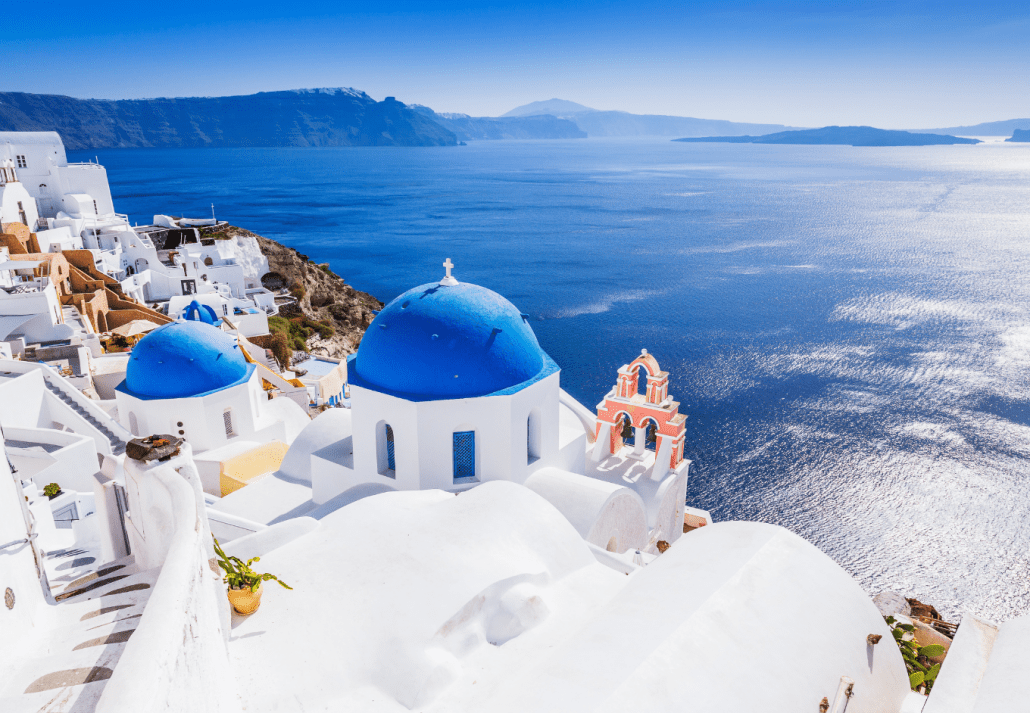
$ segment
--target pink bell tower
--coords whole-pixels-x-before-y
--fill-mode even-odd
[[[655,451],[655,465],[652,478],[659,479],[669,471],[676,470],[683,460],[686,416],[678,412],[679,403],[672,400],[668,393],[668,372],[661,371],[657,361],[645,348],[635,360],[619,369],[616,385],[597,408],[596,446],[592,457],[596,463],[612,455],[620,455],[645,461],[649,451]],[[642,393],[639,387],[641,371],[647,379]]]

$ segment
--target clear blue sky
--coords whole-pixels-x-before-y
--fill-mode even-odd
[[[5,2],[0,50],[0,90],[66,94],[77,97],[122,98],[242,94],[300,87],[352,86],[380,99],[388,95],[441,110],[493,116],[530,101],[560,97],[598,108],[797,125],[869,124],[886,128],[927,128],[1030,116],[1030,3],[876,2],[711,3],[661,2],[424,2],[420,3],[328,2],[144,2]]]

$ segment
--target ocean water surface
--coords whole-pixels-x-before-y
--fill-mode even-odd
[[[417,284],[440,279],[444,257],[454,260],[456,278],[493,288],[530,315],[541,344],[562,367],[562,386],[592,408],[614,383],[617,369],[647,348],[671,374],[671,392],[687,415],[688,504],[710,509],[717,520],[747,519],[778,523],[809,539],[851,572],[871,594],[888,588],[931,602],[952,619],[967,611],[1002,621],[1030,610],[1030,171],[1030,144],[886,148],[689,144],[659,140],[481,142],[454,148],[103,150],[117,210],[144,224],[156,213],[206,217],[213,202],[218,217],[293,246],[384,301]]]

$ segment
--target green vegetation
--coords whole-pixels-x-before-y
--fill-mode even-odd
[[[292,351],[288,337],[284,332],[273,332],[271,336],[269,348],[277,361],[281,369],[288,369],[290,365],[292,355]]]
[[[945,654],[946,650],[944,646],[937,644],[920,647],[914,641],[914,626],[910,624],[901,624],[892,616],[888,616],[884,618],[891,629],[892,635],[899,647],[909,673],[909,679],[912,690],[928,695],[939,673],[941,667],[940,663],[931,664],[928,659],[932,657],[936,658]]]
[[[262,581],[274,580],[287,589],[293,589],[270,573],[258,573],[253,570],[250,565],[255,562],[259,561],[259,557],[250,558],[245,562],[236,557],[226,555],[215,538],[214,540],[214,548],[218,557],[218,565],[226,573],[222,580],[234,589],[241,589],[248,586],[253,593]]]
[[[53,498],[61,493],[61,487],[56,483],[50,483],[44,487],[43,494],[49,498]]]
[[[272,316],[268,320],[271,335],[284,334],[289,347],[296,350],[307,350],[306,341],[314,332],[318,332],[322,339],[327,339],[333,336],[335,331],[332,325],[326,322],[313,320],[303,315],[288,317]]]

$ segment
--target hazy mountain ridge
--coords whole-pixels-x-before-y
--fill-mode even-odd
[[[865,147],[948,145],[982,143],[978,140],[938,134],[920,134],[903,131],[886,130],[865,126],[830,126],[816,129],[789,131],[761,136],[718,136],[678,138],[673,141],[688,142],[698,142],[812,145],[845,145]]]
[[[587,134],[571,121],[548,115],[540,115],[513,117],[473,117],[465,114],[449,113],[438,113],[427,107],[419,105],[411,105],[411,109],[424,115],[452,132],[462,141],[512,139],[553,139],[586,138]]]
[[[732,136],[741,135],[761,135],[795,128],[777,124],[759,124],[662,115],[635,114],[622,111],[600,111],[568,100],[552,99],[516,107],[501,117],[525,117],[535,115],[551,115],[573,122],[590,137],[677,136],[703,136],[716,134]]]
[[[1009,136],[1016,130],[1030,130],[1030,118],[1024,118],[990,122],[986,122],[974,125],[934,129],[913,130],[921,133],[946,134],[970,136]]]
[[[390,98],[379,103],[360,90],[342,88],[280,91],[238,96],[113,100],[79,99],[66,96],[0,92],[0,130],[23,131],[58,131],[68,149],[151,147],[346,146],[430,146],[457,145],[456,135],[433,120]]]
[[[1005,140],[1008,142],[1030,142],[1030,129],[1021,130],[1017,129],[1013,131],[1013,135],[1009,138]]]
[[[561,116],[587,112],[592,112],[598,110],[571,101],[555,98],[550,100],[536,101],[517,107],[502,115],[501,118],[528,116],[546,114]]]

